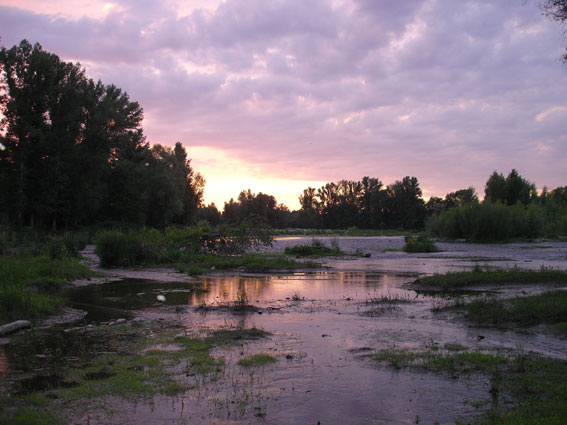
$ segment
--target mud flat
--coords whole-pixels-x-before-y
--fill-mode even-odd
[[[486,412],[514,409],[518,395],[498,379],[522,368],[529,372],[531,359],[545,359],[563,366],[567,349],[567,338],[561,329],[545,323],[533,326],[481,324],[469,320],[458,307],[479,295],[506,298],[565,289],[565,285],[516,284],[490,285],[457,294],[428,294],[411,285],[417,278],[434,273],[469,270],[476,267],[534,269],[542,267],[567,270],[567,243],[547,242],[492,245],[473,245],[462,243],[437,243],[443,252],[431,254],[403,254],[403,237],[338,238],[338,243],[345,252],[364,251],[372,256],[324,259],[325,270],[284,273],[211,273],[194,278],[167,270],[112,270],[113,279],[80,285],[67,292],[69,306],[86,314],[79,320],[42,330],[32,330],[0,346],[0,370],[4,418],[13,419],[24,410],[54,423],[61,415],[63,423],[94,424],[146,423],[203,424],[346,424],[453,424],[458,420],[467,423],[482,419]],[[271,249],[276,252],[313,238],[278,238]]]

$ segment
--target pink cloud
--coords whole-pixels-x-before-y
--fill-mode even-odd
[[[388,183],[407,175],[417,175],[426,193],[441,195],[473,184],[481,194],[486,180],[494,168],[505,172],[515,167],[540,186],[566,185],[564,112],[539,121],[533,117],[564,103],[567,74],[558,61],[563,48],[560,27],[542,17],[534,4],[509,4],[480,0],[430,2],[421,0],[399,2],[358,0],[335,2],[325,0],[192,2],[145,0],[121,0],[100,13],[105,3],[85,0],[83,14],[60,0],[48,11],[41,2],[27,2],[24,8],[10,0],[1,0],[0,5],[0,35],[6,47],[26,38],[67,59],[82,62],[90,77],[120,86],[143,105],[146,113],[145,130],[151,142],[171,144],[180,139],[186,146],[205,146],[219,150],[235,160],[255,164],[249,179],[269,178],[284,180],[327,181],[373,175]]]

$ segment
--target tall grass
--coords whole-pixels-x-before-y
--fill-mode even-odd
[[[13,320],[36,318],[46,314],[60,306],[62,301],[57,291],[63,283],[67,280],[91,276],[92,272],[75,258],[69,257],[54,259],[47,255],[28,257],[0,257],[0,324]]]

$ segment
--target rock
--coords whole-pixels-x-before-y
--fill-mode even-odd
[[[115,320],[115,325],[119,325],[124,324],[128,321],[127,320],[123,318],[122,318]]]
[[[19,320],[2,326],[0,326],[0,336],[6,335],[31,326],[31,322],[26,320]]]

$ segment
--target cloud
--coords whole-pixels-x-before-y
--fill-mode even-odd
[[[120,86],[145,109],[144,130],[152,142],[170,144],[180,139],[187,146],[207,147],[221,151],[238,161],[254,164],[254,178],[263,175],[279,180],[293,176],[310,182],[377,176],[387,184],[406,175],[418,176],[426,192],[441,195],[473,184],[480,190],[491,171],[519,168],[528,179],[553,187],[566,184],[564,119],[567,73],[558,60],[563,49],[560,28],[543,17],[534,5],[483,0],[407,0],[399,3],[383,0],[273,0],[228,0],[221,2],[142,1],[121,0],[103,13],[67,14],[60,7],[49,14],[45,9],[15,7],[12,1],[0,0],[0,15],[1,41],[8,46],[24,38],[42,43],[45,49],[56,53],[66,60],[81,61],[90,77]],[[102,10],[104,3],[90,0],[88,10]]]

